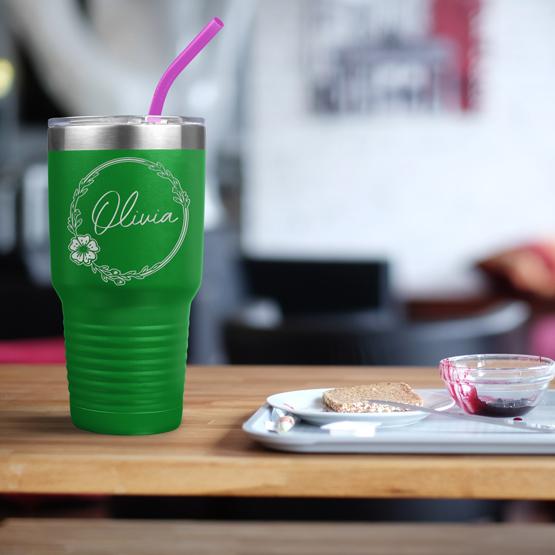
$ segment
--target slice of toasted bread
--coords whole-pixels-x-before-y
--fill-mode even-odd
[[[371,399],[378,399],[422,406],[423,402],[421,398],[412,389],[408,384],[400,382],[382,382],[363,385],[334,389],[324,392],[323,397],[323,402],[327,408],[335,412],[355,413],[376,412],[398,412],[404,409],[401,409],[377,403],[373,403]]]

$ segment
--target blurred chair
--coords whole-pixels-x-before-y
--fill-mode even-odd
[[[251,297],[258,298],[270,298],[277,303],[284,314],[314,314],[356,311],[371,311],[376,314],[397,314],[399,306],[395,303],[390,284],[390,268],[388,262],[380,260],[360,261],[325,260],[263,259],[245,258],[242,264],[246,286]]]
[[[395,325],[386,325],[372,314],[363,311],[334,314],[304,315],[282,315],[276,305],[270,302],[258,301],[249,306],[226,323],[225,330],[225,340],[229,361],[234,364],[381,365],[435,365],[442,358],[455,355],[492,352],[519,353],[527,351],[527,326],[530,316],[530,309],[526,303],[519,301],[507,302],[477,314],[454,319],[419,323],[401,320]]]

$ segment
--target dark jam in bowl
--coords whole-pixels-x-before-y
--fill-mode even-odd
[[[482,400],[474,407],[474,414],[493,417],[510,417],[521,416],[530,412],[533,408],[526,399],[507,400],[497,399],[490,402],[486,402]]]

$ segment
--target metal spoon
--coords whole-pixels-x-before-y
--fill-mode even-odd
[[[457,413],[432,409],[416,405],[376,399],[372,399],[367,401],[374,404],[385,405],[401,409],[413,411],[418,411],[454,419],[471,421],[472,422],[480,422],[515,429],[527,430],[532,432],[547,433],[555,433],[555,425],[531,423],[517,420],[505,420],[494,417],[490,417],[477,415],[472,415],[464,413]]]

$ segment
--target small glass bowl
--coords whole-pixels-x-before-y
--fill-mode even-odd
[[[469,414],[499,417],[515,417],[524,415],[533,409],[539,402],[544,392],[555,375],[555,362],[549,358],[528,355],[492,354],[479,354],[453,357],[444,359],[439,363],[440,374],[456,404]]]

